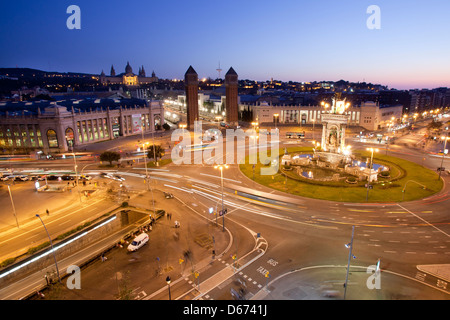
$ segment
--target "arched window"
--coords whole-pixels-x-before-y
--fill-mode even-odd
[[[161,116],[158,114],[154,116],[154,122],[155,130],[160,130],[161,128]]]
[[[59,145],[58,144],[57,134],[56,134],[55,130],[51,129],[50,128],[47,132],[47,136],[48,144],[50,148],[58,148]]]
[[[65,131],[65,135],[66,141],[68,146],[71,147],[74,145],[74,132],[72,128],[68,127]]]

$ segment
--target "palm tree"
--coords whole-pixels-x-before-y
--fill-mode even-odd
[[[161,146],[162,145],[150,145],[147,150],[147,156],[149,159],[153,159],[158,162],[158,158],[160,158],[160,160],[165,153],[164,150]],[[156,160],[155,158],[156,155]]]

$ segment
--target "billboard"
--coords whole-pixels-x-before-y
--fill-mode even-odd
[[[137,133],[141,133],[142,131],[142,118],[141,114],[134,114],[131,116],[132,124],[132,132],[133,134]]]

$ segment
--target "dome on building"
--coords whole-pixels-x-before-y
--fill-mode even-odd
[[[127,64],[127,65],[125,69],[125,73],[127,74],[131,74],[133,73],[132,68],[129,63],[128,61]]]

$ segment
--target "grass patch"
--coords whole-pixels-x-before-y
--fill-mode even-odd
[[[147,162],[147,167],[151,168],[153,167],[161,167],[169,164],[172,163],[172,159],[170,158],[166,158],[168,159],[163,159],[158,161],[158,164],[160,165],[156,166],[154,160]]]
[[[438,174],[415,163],[399,158],[378,154],[374,154],[373,162],[385,165],[391,168],[390,179],[385,179],[379,178],[378,181],[373,183],[373,189],[369,189],[368,202],[393,202],[410,201],[424,198],[432,195],[440,191],[443,186],[442,180],[438,178]],[[243,174],[256,182],[274,189],[290,193],[299,196],[333,201],[350,202],[366,202],[367,189],[364,186],[365,182],[355,185],[347,184],[344,182],[331,182],[327,185],[300,180],[288,177],[294,172],[286,172],[286,176],[279,172],[272,176],[263,176],[259,174],[260,170],[263,166],[258,160],[253,169],[253,164],[240,164],[240,169]],[[298,152],[312,152],[312,148],[306,147],[296,147],[287,149],[289,153]],[[370,157],[370,152],[357,150],[353,153],[363,159]],[[284,153],[284,149],[279,149],[280,159]],[[401,192],[405,187],[406,184],[406,193]],[[248,155],[245,162],[248,163]],[[422,185],[426,186],[425,190]]]

